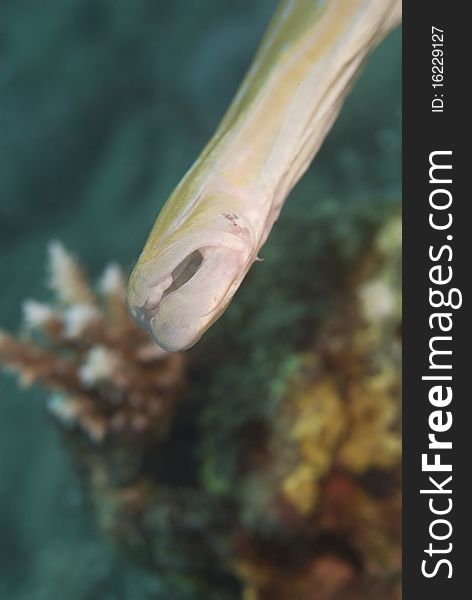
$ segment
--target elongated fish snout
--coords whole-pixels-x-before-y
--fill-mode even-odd
[[[151,286],[140,289],[139,272],[133,276],[133,294],[129,294],[128,299],[131,315],[151,332],[159,346],[168,351],[178,351],[186,349],[195,344],[209,327],[222,313],[231,299],[234,289],[238,287],[241,279],[241,272],[246,272],[245,265],[248,257],[239,250],[234,248],[209,246],[193,251],[168,274]]]
[[[177,351],[191,347],[224,311],[265,241],[290,191],[309,165],[332,125],[368,53],[401,20],[401,0],[283,0],[249,70],[247,75],[215,134],[166,202],[153,227],[130,280],[127,297],[131,314],[152,332],[158,344],[166,350]]]

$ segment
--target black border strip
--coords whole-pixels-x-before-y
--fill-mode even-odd
[[[469,307],[472,252],[468,242],[472,239],[472,201],[471,187],[472,165],[468,164],[471,151],[467,144],[471,129],[469,100],[472,23],[466,16],[467,3],[432,0],[410,0],[403,3],[403,183],[404,205],[403,239],[404,355],[403,423],[404,433],[404,527],[403,566],[404,578],[403,597],[407,599],[462,599],[471,595],[468,576],[472,574],[472,536],[471,497],[472,421],[469,417],[469,406],[472,402],[468,374],[472,374],[472,359],[469,338],[472,334]],[[433,48],[432,26],[443,30],[443,59],[443,86],[433,88]],[[462,307],[455,309],[443,307],[436,309],[430,305],[429,288],[442,289],[445,294],[452,288],[457,288],[462,296]],[[452,441],[452,449],[428,450],[431,412],[441,410],[441,416],[431,417],[433,426],[446,423],[449,412],[453,421],[449,430],[436,434],[437,440]],[[452,369],[430,369],[430,339],[441,334],[453,339],[433,342],[453,351],[451,355],[439,355],[436,362],[452,365]],[[429,182],[430,159],[452,165],[452,183]],[[433,406],[428,396],[432,385],[450,385],[453,395],[451,402],[443,407]],[[436,451],[440,454],[440,463],[451,464],[452,472],[426,472],[422,470],[422,454],[428,453],[428,463],[433,462]],[[433,312],[449,312],[454,326],[449,333],[438,331],[438,320],[433,318],[433,329],[428,320]],[[445,222],[449,211],[453,220],[450,228],[436,231],[428,222],[430,212]],[[440,203],[452,195],[452,204],[448,210],[436,211],[429,206],[431,192]],[[443,277],[452,270],[452,280],[449,284],[433,285],[430,278],[430,268],[441,265],[432,275]],[[452,493],[420,494],[421,489],[436,489],[429,476]],[[451,523],[451,535],[443,540],[432,539],[430,528],[437,537],[447,536],[450,527],[445,523],[430,524],[441,517]],[[430,500],[433,508],[446,510],[450,498],[452,503],[450,512],[441,516],[431,513]],[[443,112],[432,112],[432,101],[441,98],[444,102]],[[421,376],[451,376],[453,380],[423,380]],[[429,247],[436,258],[442,247],[450,246],[452,254],[445,248],[439,259],[431,260]],[[423,559],[427,561],[423,568],[430,574],[437,570],[436,574],[428,578],[422,574]],[[433,151],[451,151],[450,158],[447,154],[431,156]],[[446,171],[437,171],[438,177],[447,180]],[[448,189],[443,193],[435,193],[434,189]],[[431,542],[434,553],[426,553]],[[452,475],[450,483],[442,483]],[[442,102],[436,101],[436,110]]]

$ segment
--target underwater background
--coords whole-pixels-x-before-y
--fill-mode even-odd
[[[3,283],[0,298],[0,328],[16,331],[23,298],[47,298],[43,267],[49,240],[59,239],[78,256],[94,276],[112,259],[131,269],[160,207],[216,127],[243,76],[276,4],[268,0],[210,0],[165,2],[154,0],[2,0],[0,7],[0,279]],[[12,600],[148,600],[190,600],[194,597],[124,559],[96,530],[72,462],[44,407],[45,392],[37,387],[19,391],[13,376],[0,375],[0,597]],[[313,202],[328,203],[334,198],[341,208],[370,198],[400,198],[401,132],[401,33],[397,30],[373,53],[324,146],[284,208],[280,220],[309,210]]]

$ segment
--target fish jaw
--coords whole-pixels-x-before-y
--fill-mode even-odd
[[[145,248],[131,276],[128,288],[128,304],[131,315],[152,334],[159,346],[168,351],[179,351],[192,347],[225,310],[256,257],[259,245],[252,234],[248,223],[234,213],[224,211],[225,202],[221,202],[220,212],[207,223],[189,214],[188,223],[180,225],[177,235],[171,237],[157,248]],[[216,215],[213,209],[209,214]]]
[[[157,343],[163,348],[169,351],[176,351],[186,349],[194,345],[207,330],[219,317],[225,309],[242,280],[241,273],[243,266],[244,259],[237,251],[222,247],[207,247],[200,250],[202,257],[201,266],[192,278],[181,287],[162,298],[155,310],[150,312],[149,328]]]

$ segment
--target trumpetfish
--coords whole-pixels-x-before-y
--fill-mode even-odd
[[[158,345],[169,352],[187,349],[198,341],[202,335],[224,312],[267,238],[289,193],[311,162],[332,125],[366,56],[401,21],[401,0],[282,0],[276,11],[245,78],[212,138],[172,193],[159,214],[130,278],[128,289],[128,305],[132,316],[152,333]]]

